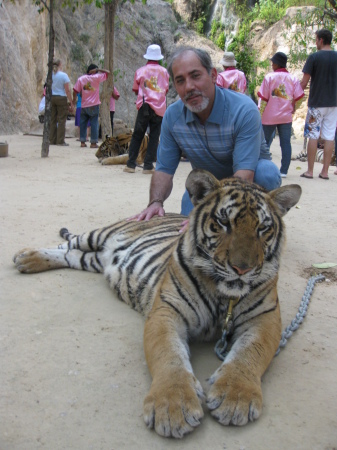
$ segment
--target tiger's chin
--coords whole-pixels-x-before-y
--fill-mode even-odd
[[[244,281],[238,278],[238,279],[231,281],[223,281],[219,282],[217,286],[217,290],[223,295],[227,297],[237,297],[241,298],[247,295],[250,291],[250,284],[245,283]]]

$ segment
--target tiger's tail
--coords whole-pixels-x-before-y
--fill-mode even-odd
[[[67,241],[58,246],[58,249],[64,249],[71,250],[75,249],[80,250],[84,252],[94,252],[102,250],[102,246],[99,246],[98,241],[99,230],[95,230],[78,235],[69,232],[67,228],[61,228],[59,233],[62,238]]]

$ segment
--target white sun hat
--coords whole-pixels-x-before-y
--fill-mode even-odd
[[[235,67],[237,63],[237,62],[235,59],[234,53],[230,52],[224,52],[223,58],[221,59],[219,63],[226,67]]]
[[[163,59],[164,57],[161,53],[161,49],[159,45],[153,44],[149,46],[148,46],[146,54],[142,56],[146,59],[149,60],[151,60],[158,61]]]

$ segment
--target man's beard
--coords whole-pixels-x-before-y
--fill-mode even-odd
[[[183,101],[185,105],[191,112],[196,113],[204,111],[208,106],[210,101],[209,98],[204,96],[202,92],[198,91],[194,91],[184,96]],[[202,102],[197,105],[191,105],[187,103],[188,99],[196,94],[202,96]]]

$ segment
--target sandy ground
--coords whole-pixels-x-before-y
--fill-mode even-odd
[[[57,231],[64,226],[77,233],[103,226],[140,211],[147,203],[150,178],[139,171],[134,175],[122,173],[122,167],[100,166],[91,149],[80,149],[76,139],[68,139],[69,147],[51,147],[49,158],[41,159],[41,137],[17,136],[0,136],[9,143],[9,157],[0,159],[1,189],[1,267],[0,340],[1,354],[0,385],[0,450],[69,449],[119,450],[124,449],[213,449],[255,450],[260,449],[337,449],[337,358],[336,354],[337,326],[336,269],[326,271],[329,281],[316,285],[305,321],[263,377],[264,411],[259,420],[244,427],[223,427],[213,420],[207,411],[200,427],[182,441],[161,438],[152,431],[147,430],[142,417],[142,402],[151,382],[145,361],[142,346],[143,318],[117,299],[102,276],[78,271],[62,270],[33,275],[23,275],[16,271],[12,262],[13,253],[24,247],[54,246],[60,242]],[[291,210],[285,218],[287,229],[287,246],[283,256],[279,285],[279,291],[284,328],[294,319],[314,263],[337,262],[336,245],[337,210],[336,206],[337,178],[330,167],[330,181],[319,180],[320,163],[315,166],[315,179],[309,180],[298,177],[307,164],[293,161],[285,183],[299,183],[304,191],[298,207]],[[205,387],[207,378],[219,365],[211,344],[192,345],[192,362],[197,376]],[[173,193],[166,203],[166,211],[179,212],[180,200],[190,165],[186,162],[180,164],[176,175]],[[274,162],[279,163],[280,151],[276,140],[272,148]],[[302,141],[293,141],[293,153],[297,154],[302,148]]]

